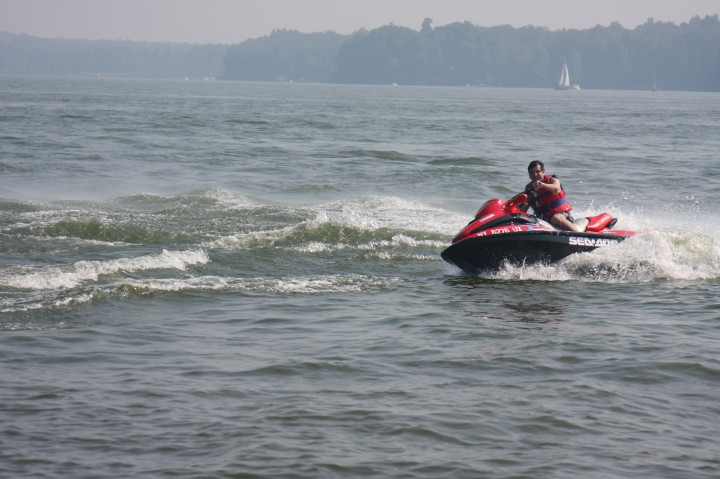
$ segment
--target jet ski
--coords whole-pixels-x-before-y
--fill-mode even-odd
[[[600,247],[616,244],[637,233],[636,232],[612,230],[618,220],[607,213],[575,220],[575,224],[583,228],[584,232],[564,231],[518,208],[528,200],[527,194],[522,193],[507,201],[492,199],[483,204],[477,212],[474,219],[453,238],[451,245],[440,254],[443,259],[469,273],[500,269],[506,263],[513,265],[525,265],[556,262],[572,254],[592,251]]]

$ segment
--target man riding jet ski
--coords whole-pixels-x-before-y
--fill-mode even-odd
[[[532,207],[536,216],[547,221],[563,230],[581,232],[582,228],[574,224],[574,220],[570,213],[572,207],[565,198],[565,191],[556,175],[546,175],[544,162],[537,160],[530,163],[528,167],[528,172],[531,182],[527,184],[524,191],[528,198],[528,202],[522,210],[527,212],[528,206]]]
[[[631,231],[618,231],[612,230],[617,220],[607,213],[575,220],[568,214],[572,208],[565,199],[565,194],[556,176],[544,174],[544,165],[540,161],[531,163],[528,169],[531,180],[524,192],[507,201],[496,199],[487,201],[478,211],[474,219],[454,237],[452,245],[441,253],[442,259],[470,273],[498,269],[505,263],[517,265],[554,262],[574,253],[591,251],[599,247],[617,243],[636,233]],[[532,207],[537,216],[527,214],[528,207]]]

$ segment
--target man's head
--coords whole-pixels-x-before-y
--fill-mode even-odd
[[[543,178],[545,170],[544,163],[539,160],[533,160],[528,166],[528,172],[530,179],[534,181],[536,180],[540,180]]]

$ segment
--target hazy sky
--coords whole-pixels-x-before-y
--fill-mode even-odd
[[[345,34],[364,28],[371,29],[392,23],[418,30],[426,17],[432,18],[434,27],[458,21],[467,21],[483,26],[509,24],[516,27],[528,25],[544,26],[554,30],[562,28],[590,28],[596,25],[606,26],[615,20],[627,28],[634,28],[651,17],[658,21],[680,23],[689,21],[694,15],[704,16],[720,13],[720,0],[0,0],[0,30],[53,38],[115,39],[145,41],[170,41],[198,43],[233,43],[270,34],[275,29],[292,29],[307,33],[331,30]]]

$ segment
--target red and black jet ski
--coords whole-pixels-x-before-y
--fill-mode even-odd
[[[527,201],[527,195],[523,193],[507,201],[492,199],[481,206],[474,219],[455,236],[451,245],[441,253],[443,259],[469,273],[477,273],[484,270],[498,270],[505,262],[516,265],[555,262],[574,253],[591,251],[599,247],[615,244],[637,233],[630,231],[617,231],[612,229],[618,220],[607,213],[576,220],[575,224],[584,228],[584,232],[561,231],[547,222],[517,208]]]

